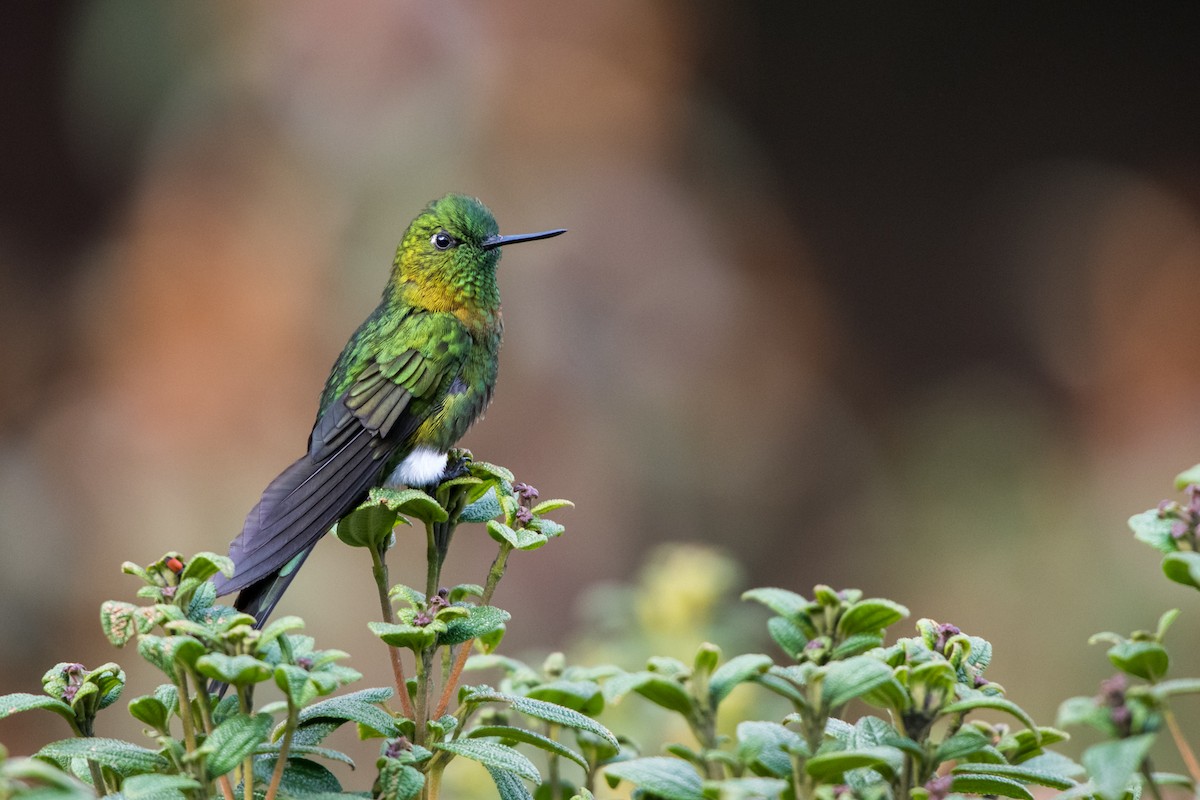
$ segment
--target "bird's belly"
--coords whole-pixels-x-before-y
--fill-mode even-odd
[[[399,463],[383,482],[384,487],[395,488],[399,486],[418,487],[428,486],[436,482],[444,474],[448,459],[448,453],[426,446],[417,446]]]

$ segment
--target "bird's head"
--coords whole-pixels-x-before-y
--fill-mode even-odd
[[[494,274],[502,246],[556,236],[566,231],[559,229],[529,234],[501,236],[491,211],[477,198],[455,194],[449,194],[431,203],[412,221],[396,253],[391,290],[402,292],[406,301],[433,310],[456,311],[464,307],[499,308],[499,298]]]

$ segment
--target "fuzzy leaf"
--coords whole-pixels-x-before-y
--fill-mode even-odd
[[[750,589],[741,595],[741,600],[758,602],[783,617],[793,619],[802,614],[808,605],[808,601],[802,596],[796,593],[785,589],[769,587]]]
[[[543,735],[527,729],[501,725],[490,725],[474,728],[467,734],[467,738],[473,739],[482,738],[501,738],[505,744],[512,742],[529,744],[550,753],[569,759],[585,770],[589,767],[583,757],[564,745]]]
[[[822,689],[822,701],[828,708],[836,708],[854,699],[882,689],[888,684],[896,682],[891,667],[878,659],[867,656],[858,656],[845,660],[829,664]]]
[[[572,681],[560,680],[538,685],[527,692],[528,697],[548,702],[574,710],[589,716],[594,716],[602,711],[604,706],[604,696],[598,684],[592,681]]]
[[[400,762],[395,759],[382,759],[379,771],[378,782],[379,797],[383,800],[414,800],[420,793],[424,786],[425,779],[424,775],[412,766]]]
[[[110,600],[105,602],[101,605],[100,615],[102,628],[107,639],[116,647],[121,647],[135,637],[139,633],[136,612],[139,607],[130,603]]]
[[[1200,463],[1178,474],[1175,479],[1175,488],[1181,491],[1191,484],[1200,484]]]
[[[435,743],[432,749],[441,750],[476,761],[489,768],[512,773],[533,782],[540,782],[541,776],[537,769],[527,757],[511,747],[493,742],[470,739],[461,739],[456,741]]]
[[[1006,797],[1018,800],[1033,800],[1033,795],[1020,782],[1002,776],[994,775],[967,773],[961,774],[956,772],[952,777],[951,790],[956,793]]]
[[[161,699],[153,695],[146,695],[131,700],[129,704],[129,712],[136,719],[150,726],[158,731],[165,731],[169,723],[171,712]]]
[[[1195,588],[1200,588],[1200,553],[1189,551],[1184,552],[1172,552],[1164,557],[1161,567],[1165,575],[1174,582]]]
[[[575,504],[571,501],[563,499],[551,499],[540,502],[531,509],[531,513],[536,516],[542,516],[565,507],[574,508]]]
[[[1015,717],[1032,730],[1036,730],[1036,725],[1026,712],[1010,700],[999,696],[989,695],[977,695],[958,701],[943,708],[941,714],[952,714],[982,708],[986,708],[1005,712]]]
[[[342,793],[342,788],[336,776],[321,764],[302,758],[288,758],[279,789],[279,796],[285,798],[295,798],[330,793]],[[270,781],[272,773],[278,760],[276,756],[267,755],[254,757],[253,770],[255,779],[266,785]]]
[[[1099,795],[1106,800],[1122,800],[1130,783],[1146,758],[1155,739],[1155,734],[1142,734],[1119,740],[1103,742],[1086,749],[1082,756],[1082,761]]]
[[[805,647],[810,641],[801,628],[797,624],[782,616],[777,616],[769,619],[767,623],[768,631],[772,638],[788,656],[794,659],[799,659]]]
[[[507,611],[491,606],[452,606],[452,608],[467,608],[467,616],[449,621],[444,632],[438,635],[437,640],[438,645],[455,645],[502,630],[511,616]]]
[[[181,581],[192,579],[203,581],[219,573],[232,578],[235,566],[233,560],[227,556],[209,552],[201,552],[194,555],[185,565],[180,577]]]
[[[1065,790],[1074,786],[1076,782],[1056,773],[1036,769],[1023,765],[975,763],[957,765],[951,772],[956,775],[973,773],[1000,776],[1025,784],[1031,783],[1061,790]]]
[[[527,697],[493,692],[475,692],[467,697],[467,701],[472,703],[489,702],[499,702],[506,703],[515,710],[525,715],[561,726],[584,731],[600,736],[612,746],[619,746],[617,739],[606,727],[579,712],[548,702]]]
[[[838,632],[844,636],[849,636],[866,633],[876,633],[909,615],[909,609],[899,604],[885,599],[873,598],[854,603],[841,616],[837,625]]]
[[[488,771],[492,778],[497,788],[500,800],[533,800],[533,796],[517,775],[504,770],[488,767]]]
[[[648,757],[619,762],[605,767],[605,773],[611,785],[613,778],[630,782],[647,794],[667,800],[704,800],[701,777],[691,765],[681,759],[666,757]]]
[[[210,679],[235,686],[243,686],[268,680],[273,674],[272,667],[265,662],[250,655],[229,656],[219,653],[210,653],[198,658],[195,665],[198,672]]]
[[[1145,543],[1162,553],[1167,554],[1175,552],[1179,549],[1178,544],[1172,534],[1172,520],[1160,516],[1157,509],[1153,509],[1131,516],[1128,520],[1128,526],[1133,532],[1136,539]]]
[[[806,772],[815,779],[822,782],[832,782],[841,778],[847,771],[866,768],[875,770],[890,780],[901,771],[904,760],[904,753],[892,746],[876,746],[852,750],[819,753],[808,759],[805,765]]]
[[[162,800],[173,797],[182,797],[181,793],[201,788],[201,783],[184,775],[170,774],[140,774],[128,777],[121,783],[121,795],[127,800]]]
[[[368,622],[370,631],[387,644],[396,647],[401,647],[417,651],[423,650],[433,646],[437,641],[440,625],[435,623],[423,626],[404,624],[377,622]]]
[[[0,719],[25,711],[35,709],[44,709],[59,714],[75,729],[76,723],[76,717],[71,707],[61,700],[43,694],[19,693],[13,693],[0,696]]]
[[[1111,663],[1123,672],[1151,681],[1157,680],[1166,674],[1169,664],[1169,659],[1166,649],[1156,642],[1146,641],[1124,641],[1114,646],[1106,652]]]
[[[366,689],[318,702],[301,710],[299,714],[299,724],[310,724],[317,721],[330,720],[353,721],[388,737],[399,735],[399,731],[392,716],[375,704],[390,698],[392,694],[391,689]]]
[[[265,741],[272,724],[271,715],[260,713],[250,717],[242,712],[228,718],[218,725],[205,741],[200,750],[208,755],[206,767],[210,778],[216,778],[231,771],[260,744]]]
[[[107,738],[89,737],[62,740],[45,745],[36,755],[40,757],[61,760],[76,758],[89,759],[109,768],[124,776],[165,770],[168,766],[168,760],[155,751],[120,740]]]
[[[748,721],[737,725],[738,756],[755,774],[786,778],[792,775],[792,765],[789,749],[803,747],[803,741],[799,735],[777,723]]]
[[[712,674],[709,685],[710,702],[714,707],[721,703],[738,684],[749,681],[766,672],[773,664],[771,657],[761,654],[743,654],[734,657],[721,666]]]

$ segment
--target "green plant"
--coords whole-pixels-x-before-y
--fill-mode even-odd
[[[117,646],[130,643],[167,678],[155,691],[128,702],[129,712],[146,726],[152,747],[96,736],[98,714],[119,700],[126,678],[118,665],[57,664],[43,679],[44,693],[0,696],[0,716],[40,708],[60,715],[75,736],[46,745],[31,759],[0,757],[0,797],[244,798],[317,797],[348,794],[320,760],[349,760],[323,743],[334,729],[353,722],[361,736],[382,738],[370,797],[437,798],[446,766],[461,757],[485,766],[502,800],[588,798],[604,791],[631,791],[642,800],[780,799],[785,800],[933,800],[970,795],[1033,800],[1032,787],[1059,791],[1062,799],[1136,800],[1144,790],[1160,798],[1168,785],[1195,791],[1200,770],[1171,709],[1175,698],[1200,691],[1200,679],[1170,678],[1165,636],[1179,611],[1164,613],[1154,631],[1096,634],[1118,672],[1095,697],[1075,697],[1062,704],[1057,727],[1039,726],[985,674],[993,653],[988,641],[930,619],[916,621],[916,635],[887,642],[887,632],[909,612],[893,601],[818,585],[810,598],[782,588],[751,589],[742,598],[768,608],[767,632],[784,657],[745,652],[726,657],[718,645],[702,642],[688,660],[652,655],[641,669],[572,664],[559,652],[535,665],[497,652],[511,616],[491,603],[512,552],[536,550],[564,532],[548,515],[569,503],[544,500],[506,470],[464,456],[466,473],[426,492],[379,490],[336,526],[339,539],[368,551],[383,620],[367,623],[389,652],[396,686],[332,694],[360,678],[338,651],[319,651],[296,617],[281,617],[258,631],[247,616],[216,604],[210,576],[231,567],[223,556],[169,554],[149,566],[124,565],[143,582],[137,594],[149,604],[105,602],[100,616],[106,633]],[[1176,582],[1200,589],[1200,466],[1178,477],[1187,502],[1168,502],[1129,521],[1137,537],[1164,552],[1163,573]],[[441,587],[440,574],[455,529],[462,523],[484,524],[498,553],[484,583]],[[386,559],[400,525],[423,527],[428,567],[424,589],[389,584]],[[689,741],[667,744],[661,754],[643,755],[638,744],[651,724],[628,714],[618,737],[596,719],[648,703],[679,723]],[[1050,748],[1068,738],[1059,728],[1081,724],[1099,729],[1107,739],[1084,750],[1080,764]],[[1149,758],[1164,729],[1178,749],[1190,775],[1156,773]],[[256,705],[257,686],[273,682],[283,699]],[[494,686],[462,681],[483,672],[499,675]],[[767,700],[751,713],[741,698]]]

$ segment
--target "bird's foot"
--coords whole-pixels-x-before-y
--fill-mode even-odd
[[[470,466],[473,462],[473,455],[469,450],[463,449],[454,449],[448,452],[448,459],[447,466],[440,480],[440,483],[469,475]]]

